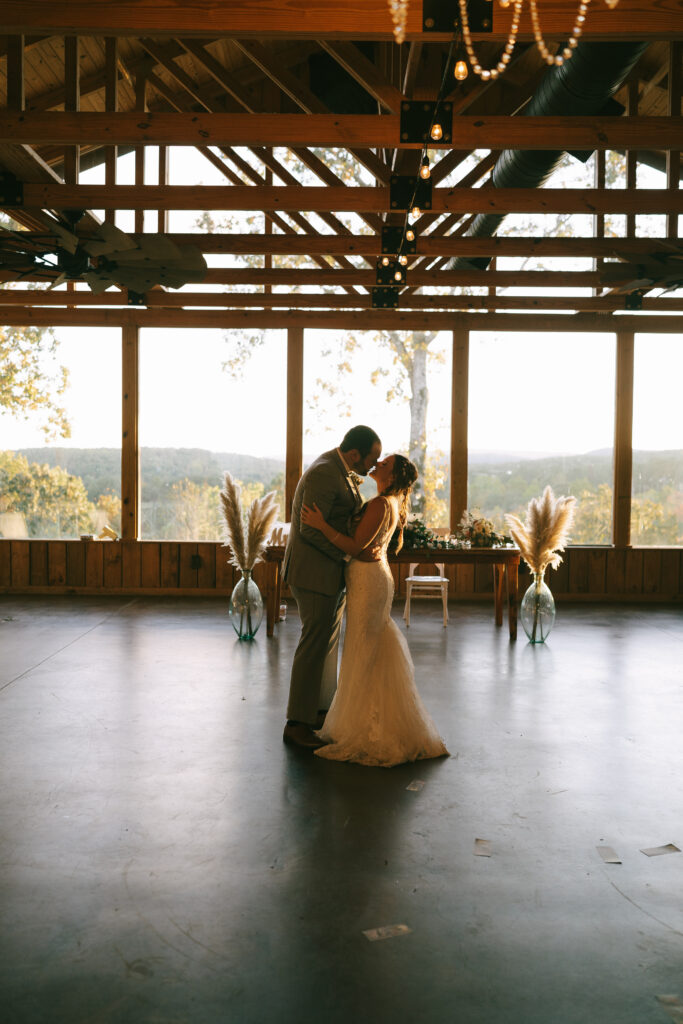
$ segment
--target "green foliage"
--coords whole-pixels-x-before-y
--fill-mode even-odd
[[[57,340],[52,330],[29,327],[1,327],[0,332],[0,410],[12,416],[39,422],[47,440],[71,436],[65,409],[58,403],[68,384],[68,370],[63,366],[56,365]]]
[[[46,464],[30,463],[24,455],[3,451],[0,455],[0,513],[14,513],[23,517],[29,537],[76,537],[83,533],[92,531],[95,506],[90,502],[82,480],[58,466],[51,467]]]

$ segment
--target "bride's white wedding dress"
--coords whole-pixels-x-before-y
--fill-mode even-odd
[[[447,750],[416,688],[413,664],[406,640],[390,616],[395,585],[385,553],[398,519],[397,498],[385,498],[387,505],[384,521],[376,540],[382,551],[380,561],[366,562],[354,559],[348,563],[346,571],[346,629],[337,691],[320,733],[327,745],[315,750],[316,755],[327,759],[350,761],[365,765],[389,767],[406,762],[447,755]]]

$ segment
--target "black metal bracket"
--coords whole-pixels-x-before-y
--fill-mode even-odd
[[[147,306],[146,293],[140,293],[129,289],[127,293],[127,304],[130,306]]]
[[[416,253],[417,249],[417,243],[416,239],[409,241],[405,236],[405,228],[402,226],[388,225],[383,225],[381,231],[381,253],[396,254],[400,252],[407,254]]]
[[[16,177],[9,173],[0,174],[0,206],[21,207],[24,205],[24,195],[23,182],[19,181]]]
[[[404,286],[407,282],[407,272],[406,267],[400,264],[397,259],[384,256],[377,261],[376,270],[376,285],[396,287],[397,286]],[[397,273],[401,275],[400,278],[396,278]]]
[[[634,292],[627,294],[625,298],[624,308],[627,310],[641,310],[642,308],[643,296],[645,294],[641,291],[634,291]]]
[[[455,0],[423,0],[423,32],[451,33],[458,30],[460,22],[458,6]],[[470,31],[479,33],[492,31],[493,25],[493,0],[468,0],[467,6]]]
[[[400,133],[402,142],[421,143],[450,143],[452,139],[453,104],[449,101],[443,101],[437,105],[435,101],[403,101],[401,105],[400,120]],[[430,134],[431,126],[437,122],[442,125],[442,137],[438,140],[432,140]]]
[[[392,175],[390,181],[390,205],[393,210],[408,210],[417,205],[421,210],[430,210],[432,205],[432,184],[431,179],[423,179],[419,177],[405,175]],[[389,251],[397,252],[397,248]]]
[[[372,297],[372,309],[393,309],[397,308],[399,303],[398,296],[398,288],[394,287],[375,287],[371,289]]]

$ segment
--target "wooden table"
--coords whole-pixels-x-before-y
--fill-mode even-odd
[[[447,565],[460,564],[490,564],[493,570],[495,622],[496,626],[503,626],[503,591],[504,583],[507,594],[509,635],[512,642],[517,638],[518,576],[520,552],[516,547],[502,548],[483,548],[424,550],[405,549],[398,553],[389,556],[390,564],[405,563],[432,564],[439,562]],[[273,636],[275,622],[279,619],[281,583],[281,568],[285,550],[284,546],[270,546],[263,552],[266,565],[266,594],[267,636]]]

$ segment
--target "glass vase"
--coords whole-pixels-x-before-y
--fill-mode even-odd
[[[533,581],[523,596],[520,611],[520,619],[525,632],[531,643],[544,643],[554,623],[556,612],[554,599],[550,590],[544,581],[544,573],[535,573]]]
[[[252,578],[251,570],[243,570],[241,578],[234,587],[230,598],[229,607],[230,620],[240,640],[252,640],[260,626],[263,616],[263,600],[258,587]]]

